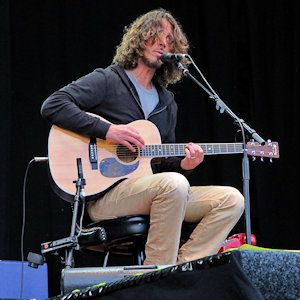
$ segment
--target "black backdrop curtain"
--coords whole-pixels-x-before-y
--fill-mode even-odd
[[[116,46],[120,41],[124,26],[128,24],[139,15],[159,7],[170,10],[181,23],[191,43],[191,56],[219,95],[232,110],[264,138],[279,142],[281,158],[270,163],[257,161],[251,164],[250,192],[252,232],[257,236],[259,246],[287,249],[299,249],[299,200],[297,195],[299,160],[298,156],[299,122],[299,52],[300,46],[299,33],[300,1],[267,1],[240,0],[222,1],[152,1],[148,3],[137,1],[112,3],[100,1],[11,1],[0,0],[0,41],[1,138],[1,143],[0,260],[20,260],[20,246],[22,215],[22,191],[24,174],[28,163],[35,156],[47,156],[47,139],[50,127],[40,116],[39,109],[44,99],[57,89],[98,67],[105,67],[110,64]],[[25,257],[29,251],[39,252],[41,242],[68,236],[71,215],[70,206],[53,193],[48,183],[47,164],[32,164],[29,170],[26,188],[26,202]],[[175,93],[179,109],[177,136],[179,142],[233,142],[237,129],[229,115],[219,113],[203,91],[186,77],[182,82],[169,88]],[[223,184],[235,186],[242,191],[242,157],[238,155],[206,156],[204,163],[190,177],[191,184]],[[232,233],[245,231],[244,222],[242,218]],[[192,74],[197,75],[192,67]]]

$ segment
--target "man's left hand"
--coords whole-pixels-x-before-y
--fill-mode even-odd
[[[193,169],[198,166],[202,162],[204,158],[204,154],[202,149],[200,146],[193,143],[188,143],[185,148],[185,152],[186,156],[185,157],[181,162],[181,168],[186,170],[190,170]]]

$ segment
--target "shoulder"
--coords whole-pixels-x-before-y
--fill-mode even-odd
[[[95,69],[91,72],[85,75],[80,78],[79,77],[79,81],[81,79],[88,78],[93,79],[110,78],[110,79],[114,77],[118,76],[117,73],[114,68],[111,68],[114,66],[110,66],[106,68],[102,68],[100,67]]]
[[[120,76],[109,67],[105,68],[97,68],[95,69],[91,72],[79,78],[75,81],[72,82],[71,85],[75,85],[73,84],[80,85],[89,86],[108,85],[114,85],[119,83],[120,77]]]

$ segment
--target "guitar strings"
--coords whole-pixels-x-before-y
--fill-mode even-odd
[[[185,154],[185,148],[187,144],[177,144],[176,145],[170,144],[159,144],[145,145],[145,148],[143,149],[138,148],[136,145],[133,145],[137,152],[133,152],[124,145],[120,144],[109,144],[101,145],[101,148],[107,151],[117,155],[118,157],[151,156],[155,155],[160,156],[168,155],[171,156],[176,156],[176,155],[180,156]],[[235,143],[231,144],[225,143],[213,143],[209,144],[199,144],[203,149],[205,151],[211,151],[212,154],[214,151],[221,152],[234,152],[243,150],[243,146],[242,143]]]

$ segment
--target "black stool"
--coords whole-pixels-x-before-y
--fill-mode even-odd
[[[150,219],[149,215],[130,215],[128,216],[120,217],[101,221],[88,224],[82,228],[78,238],[78,242],[80,250],[89,252],[90,251],[97,251],[103,253],[105,257],[104,260],[103,267],[107,266],[109,255],[113,253],[121,255],[130,255],[134,256],[134,260],[137,265],[142,265],[145,258],[145,244],[147,240],[147,237],[150,224]],[[181,244],[188,240],[189,237],[198,223],[193,223],[183,222],[181,234]]]

